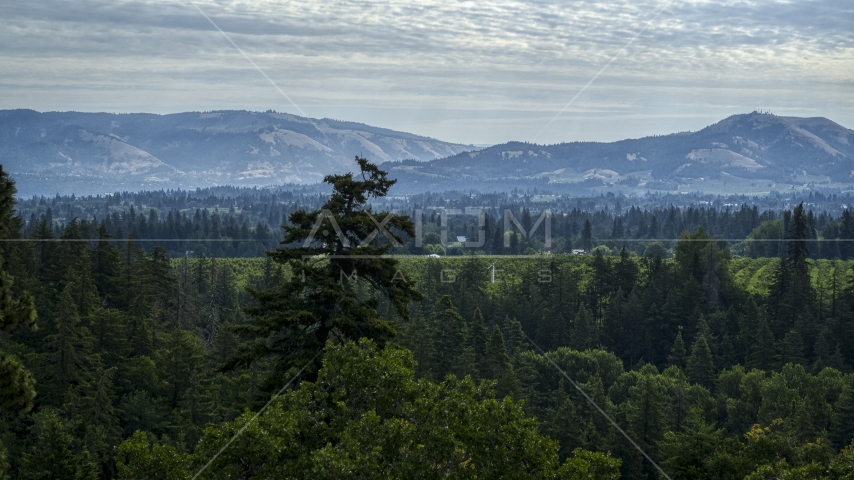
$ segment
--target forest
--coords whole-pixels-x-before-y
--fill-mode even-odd
[[[401,244],[391,250],[391,254],[418,254],[461,255],[471,251],[492,255],[524,255],[547,252],[559,254],[598,248],[607,256],[617,256],[623,248],[640,256],[657,249],[662,257],[671,255],[679,234],[703,228],[712,238],[726,240],[734,254],[755,258],[782,256],[786,249],[786,239],[794,207],[804,204],[812,259],[853,259],[854,221],[848,208],[853,203],[850,194],[813,192],[763,197],[692,195],[652,195],[645,197],[605,194],[589,197],[569,197],[524,191],[487,194],[450,191],[406,196],[390,196],[367,199],[366,208],[375,211],[404,212],[422,229],[421,242],[402,231]],[[331,193],[328,185],[270,189],[222,187],[184,191],[176,190],[77,197],[73,195],[20,199],[15,212],[22,220],[22,237],[42,242],[61,236],[65,227],[75,221],[83,239],[111,238],[119,241],[132,238],[149,253],[156,247],[163,247],[172,258],[203,255],[218,258],[259,258],[280,245],[281,227],[295,211],[321,209]],[[543,226],[529,233],[547,212],[554,242],[547,246]],[[480,246],[464,245],[456,240],[461,237],[475,243],[482,239]],[[511,215],[518,225],[509,222]]]
[[[570,210],[557,217],[552,233],[559,248],[543,252],[544,238],[510,233],[508,248],[495,203],[482,249],[437,245],[441,217],[425,206],[425,246],[416,247],[413,215],[380,215],[371,210],[393,185],[377,167],[359,158],[361,174],[327,176],[330,191],[310,202],[294,200],[238,222],[242,209],[217,211],[218,233],[207,205],[180,219],[205,234],[202,211],[218,236],[230,224],[258,239],[261,252],[221,252],[156,241],[170,217],[126,211],[107,217],[67,216],[17,209],[12,178],[0,171],[0,417],[0,478],[167,478],[379,478],[760,479],[854,479],[854,264],[847,240],[854,237],[854,223],[849,214],[814,213],[800,203],[787,210],[693,208]],[[315,236],[316,225],[332,225],[321,211],[328,210],[343,234]],[[517,212],[527,228],[538,212],[522,205]],[[386,217],[391,238],[376,234],[376,218]],[[466,236],[471,226],[461,222],[446,229]],[[570,248],[585,248],[586,255],[566,255]]]

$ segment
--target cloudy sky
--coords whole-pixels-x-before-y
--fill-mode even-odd
[[[466,143],[484,144],[520,140],[548,143],[579,140],[610,140],[701,128],[731,114],[767,109],[779,115],[823,116],[854,129],[854,2],[838,0],[782,1],[629,0],[625,1],[449,1],[220,1],[200,0],[195,3],[310,117],[350,120]],[[193,110],[243,109],[299,112],[221,35],[189,1],[46,0],[30,2],[0,1],[0,108],[163,113]],[[613,62],[556,120],[550,121],[613,58]]]

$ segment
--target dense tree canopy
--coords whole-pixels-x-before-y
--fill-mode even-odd
[[[290,202],[283,246],[266,258],[220,258],[201,248],[170,259],[170,245],[145,242],[165,224],[163,215],[122,212],[109,220],[62,218],[49,218],[43,210],[32,222],[15,215],[11,180],[0,173],[0,234],[0,277],[0,478],[190,478],[216,456],[199,478],[303,477],[606,478],[658,478],[658,472],[552,364],[558,365],[673,478],[849,478],[854,468],[854,272],[844,242],[819,242],[823,238],[854,239],[851,215],[834,218],[812,214],[805,205],[771,216],[748,207],[734,210],[628,208],[617,214],[577,209],[555,221],[553,253],[521,257],[481,255],[542,251],[541,233],[507,236],[493,215],[486,223],[487,241],[472,255],[390,257],[386,254],[414,250],[412,217],[379,213],[391,184],[375,166],[361,161],[360,174],[329,177],[332,196],[317,196],[307,209]],[[717,239],[728,231],[746,235],[766,221],[777,221],[783,240],[773,257],[751,259],[744,248]],[[199,213],[198,227],[215,237],[231,222]],[[594,249],[589,255],[560,255],[560,249],[587,240],[586,219]],[[424,234],[441,234],[441,219],[424,204]],[[650,248],[616,238],[649,239],[653,233],[671,238]],[[256,418],[257,411],[292,377],[291,387]],[[525,229],[534,226],[535,210],[518,214]],[[319,351],[318,362],[302,375],[294,375]],[[471,227],[450,221],[445,235]],[[445,255],[458,247],[425,243]],[[140,198],[165,202],[168,196],[151,194]],[[537,354],[529,338],[546,352]],[[243,433],[216,455],[245,426]]]

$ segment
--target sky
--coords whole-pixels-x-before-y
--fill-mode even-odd
[[[642,0],[616,1],[437,1],[195,1],[47,0],[32,2],[1,1],[0,6],[0,109],[28,108],[40,111],[173,112],[230,109],[267,110],[354,121],[466,144],[494,144],[514,140],[548,144],[582,140],[607,141],[698,129],[733,114],[762,110],[786,116],[822,116],[854,129],[854,2],[848,0],[770,1]],[[282,91],[278,91],[198,10],[208,15]]]

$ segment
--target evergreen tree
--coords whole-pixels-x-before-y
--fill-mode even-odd
[[[581,234],[580,244],[582,249],[588,252],[592,249],[593,245],[592,240],[592,226],[589,219],[585,219],[584,225]]]
[[[624,230],[622,220],[619,216],[615,216],[613,224],[611,238],[616,239],[620,239],[624,237]]]
[[[434,376],[431,372],[434,367],[433,363],[437,356],[433,344],[434,333],[431,327],[421,314],[420,311],[416,311],[409,321],[402,326],[398,340],[402,346],[412,351],[413,357],[416,363],[415,368],[416,376],[420,378],[425,377],[431,378]]]
[[[179,453],[173,445],[159,444],[151,445],[144,431],[137,431],[118,447],[117,472],[117,478],[121,480],[134,480],[144,478],[160,478],[164,480],[178,480],[185,479],[191,476],[190,467],[190,455]]]
[[[157,376],[161,381],[164,389],[165,396],[171,409],[176,409],[195,376],[199,375],[204,364],[204,350],[197,336],[189,331],[178,329],[163,335],[162,346],[157,352],[155,362],[160,370]]]
[[[591,280],[588,284],[587,291],[588,304],[593,315],[597,321],[601,321],[604,314],[604,308],[608,297],[613,288],[613,273],[610,261],[606,260],[600,249],[594,252],[591,264],[592,272],[592,276]]]
[[[367,337],[381,342],[395,334],[391,323],[380,316],[377,310],[381,297],[388,301],[398,316],[408,318],[408,303],[422,298],[409,279],[398,269],[398,261],[385,256],[395,244],[404,243],[398,232],[414,237],[414,226],[409,217],[371,212],[368,200],[385,197],[396,180],[388,180],[386,173],[365,159],[357,157],[360,180],[351,173],[326,176],[323,181],[332,186],[332,193],[321,209],[309,212],[300,209],[289,216],[283,245],[302,245],[296,248],[280,248],[270,254],[277,263],[291,267],[291,278],[272,289],[261,292],[251,291],[259,306],[247,309],[253,320],[245,326],[235,326],[235,330],[249,340],[225,367],[230,368],[251,363],[265,357],[273,357],[276,364],[269,388],[277,388],[282,372],[304,363],[323,347],[329,338],[348,339]],[[369,297],[359,292],[368,286],[376,294]],[[307,374],[310,379],[319,366],[315,364]],[[377,217],[388,226],[380,229]]]
[[[434,307],[432,318],[432,322],[434,358],[431,363],[435,369],[434,374],[437,380],[451,374],[462,376],[472,366],[463,363],[463,354],[468,341],[465,321],[458,312],[453,304],[450,296],[446,295],[441,297]]]
[[[795,326],[795,322],[800,320],[807,324],[811,324],[815,305],[815,294],[809,272],[807,240],[811,238],[811,229],[802,202],[792,213],[788,237],[788,257],[780,261],[776,278],[769,295],[770,312],[774,321],[771,328],[777,338],[781,338]]]
[[[125,314],[119,310],[115,309],[110,309],[100,308],[92,314],[91,328],[94,344],[94,351],[99,354],[106,365],[114,365],[118,364],[128,356],[128,344],[126,334],[126,329],[127,319]]]
[[[35,396],[34,382],[30,373],[16,357],[4,351],[0,342],[0,412],[7,410],[28,410],[32,405],[32,401]],[[13,291],[13,279],[2,266],[4,262],[0,257],[0,335],[18,328],[35,329],[37,320],[33,298],[26,292],[16,298]],[[11,219],[14,207],[16,189],[14,183],[0,165],[0,239],[10,238],[12,224]]]
[[[44,397],[51,404],[58,406],[67,390],[88,385],[92,380],[92,375],[101,360],[92,351],[94,342],[88,329],[82,325],[72,295],[74,284],[67,284],[60,295],[57,316],[52,323],[48,334],[45,338],[46,351],[43,355],[45,359],[47,377],[44,382]]]
[[[528,349],[529,343],[526,338],[521,324],[517,319],[506,316],[502,326],[503,332],[503,336],[505,339],[505,345],[510,356],[514,358],[520,353]]]
[[[78,218],[73,218],[70,222],[65,225],[59,238],[57,249],[57,261],[52,267],[54,271],[53,276],[54,279],[61,280],[67,273],[70,268],[78,267],[78,263],[83,262],[81,256],[87,252],[87,246],[84,242]]]
[[[598,331],[595,320],[589,311],[582,306],[579,310],[572,325],[570,336],[570,348],[581,351],[598,347]]]
[[[26,411],[33,407],[33,400],[36,396],[35,383],[31,373],[27,370],[15,356],[0,351],[0,412],[9,412]]]
[[[115,400],[113,390],[113,379],[118,367],[113,367],[107,370],[102,371],[92,383],[80,386],[72,392],[63,408],[74,412],[74,423],[76,427],[72,431],[78,439],[81,439],[85,448],[90,454],[91,461],[101,467],[102,475],[108,477],[112,475],[112,460],[114,447],[121,442],[121,434],[122,430],[119,424],[118,413],[113,406]]]
[[[675,341],[667,358],[669,365],[678,367],[684,371],[687,365],[686,361],[686,350],[682,335],[682,329],[680,325]]]
[[[720,460],[726,455],[737,448],[723,438],[722,431],[717,429],[706,421],[703,410],[699,408],[693,408],[687,418],[684,431],[680,432],[671,431],[666,433],[660,447],[662,461],[670,475],[674,478],[685,479],[704,479],[731,478],[733,472]]]
[[[91,256],[92,264],[92,272],[95,284],[101,297],[108,301],[110,305],[117,305],[118,301],[118,289],[116,283],[120,275],[120,255],[118,250],[114,244],[110,241],[111,237],[107,231],[106,225],[102,223],[99,228],[98,233],[98,240],[93,251]]]
[[[475,364],[476,378],[480,378],[480,372],[483,370],[481,366],[483,362],[486,350],[487,338],[486,326],[483,317],[479,308],[474,311],[473,319],[469,331],[469,345]]]
[[[53,266],[56,261],[56,256],[57,244],[51,240],[55,240],[55,235],[52,227],[47,218],[41,218],[36,227],[31,238],[37,241],[34,246],[35,263],[34,267],[35,275],[40,282],[49,282],[51,279],[49,274],[53,272]]]
[[[805,363],[804,354],[803,355],[804,345],[801,334],[795,329],[791,329],[785,336],[782,342],[780,350],[782,353],[782,360],[783,364],[792,363],[802,365]]]
[[[0,480],[10,480],[9,472],[11,468],[10,464],[8,460],[8,454],[7,450],[1,441],[0,443]]]
[[[653,451],[656,445],[662,438],[666,428],[667,419],[666,415],[665,390],[657,370],[650,364],[641,369],[637,378],[637,383],[629,389],[626,405],[626,423],[628,432],[645,451]],[[654,468],[642,459],[638,458],[643,472],[653,476]],[[631,453],[631,457],[636,457],[635,453]],[[626,467],[632,467],[627,461]],[[621,439],[619,443],[625,443]]]
[[[521,391],[521,387],[511,364],[510,359],[506,351],[503,336],[499,327],[495,325],[486,345],[484,359],[482,365],[482,373],[483,378],[496,380],[496,393],[499,398],[507,396],[518,397]]]
[[[803,201],[794,210],[792,216],[792,221],[787,239],[789,240],[787,250],[789,260],[792,264],[796,272],[802,272],[806,267],[806,260],[810,254],[806,240],[812,238],[810,232],[811,228],[804,210]]]
[[[125,309],[130,309],[139,296],[139,291],[138,287],[141,279],[140,273],[145,270],[143,258],[145,252],[136,247],[134,240],[135,237],[132,235],[128,237],[121,254],[121,276],[118,283],[119,290],[118,294],[121,299],[120,306]],[[142,306],[137,303],[137,307]]]
[[[472,251],[467,260],[463,261],[461,267],[456,275],[455,280],[452,284],[455,290],[455,302],[464,318],[468,319],[473,318],[474,310],[478,309],[478,305],[485,303],[485,293],[486,283],[488,279],[485,266]]]
[[[715,367],[713,358],[705,335],[700,335],[694,342],[691,348],[691,353],[686,362],[688,378],[693,382],[712,390],[714,385],[715,373]]]
[[[769,370],[777,365],[777,356],[774,336],[765,319],[761,318],[760,320],[756,339],[751,347],[749,366],[763,370]]]
[[[549,312],[545,312],[541,319],[536,322],[536,329],[535,340],[540,347],[546,350],[552,350],[568,344],[568,335],[566,322],[561,314],[552,314]]]
[[[34,446],[23,456],[23,464],[20,478],[28,480],[44,479],[97,480],[99,477],[96,465],[90,460],[88,451],[75,449],[74,438],[70,432],[69,425],[61,419],[53,409],[46,408],[34,415],[35,422],[31,429],[32,434],[35,438]]]
[[[86,324],[88,324],[90,317],[96,309],[100,307],[102,302],[98,294],[98,290],[91,271],[91,263],[88,252],[85,250],[80,253],[79,260],[70,265],[65,277],[65,283],[74,285],[72,295],[79,315],[86,320]]]
[[[854,383],[849,378],[844,384],[834,408],[830,432],[830,437],[836,447],[841,448],[850,444],[854,439]]]
[[[625,247],[622,247],[620,254],[620,260],[614,265],[613,286],[613,291],[625,294],[629,293],[636,285],[639,272],[638,265],[629,255]]]

